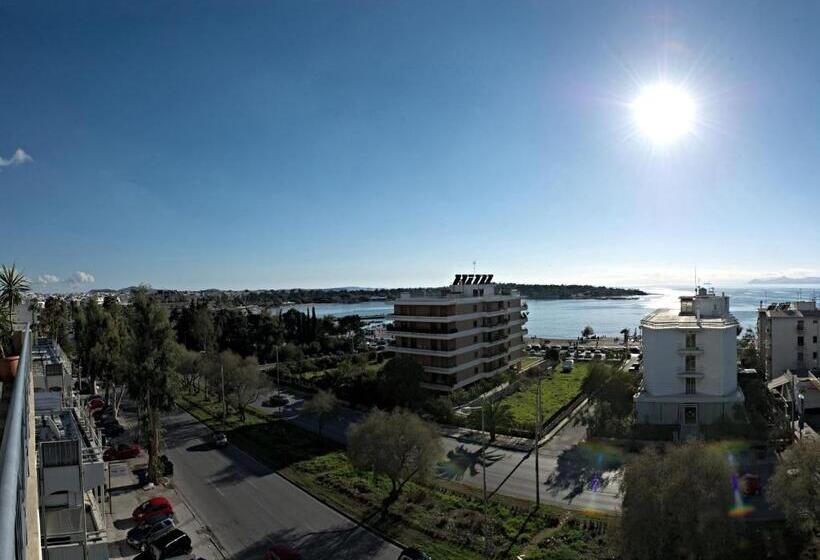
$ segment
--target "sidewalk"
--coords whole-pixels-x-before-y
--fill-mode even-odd
[[[111,499],[106,503],[105,512],[108,537],[109,558],[113,560],[133,557],[140,552],[126,542],[127,532],[136,525],[131,518],[132,511],[139,505],[150,498],[161,496],[168,498],[173,506],[176,526],[190,536],[192,543],[192,558],[208,560],[222,560],[226,558],[217,545],[209,529],[198,519],[181,494],[173,488],[173,476],[166,485],[157,485],[146,491],[140,485],[136,471],[147,468],[147,455],[144,449],[138,457],[125,461],[113,461],[106,463],[109,470],[109,495]],[[123,414],[120,421],[127,427],[125,438],[131,433],[132,422]]]

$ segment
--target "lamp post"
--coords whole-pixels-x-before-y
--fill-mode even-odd
[[[485,558],[491,559],[491,544],[488,533],[489,532],[488,515],[487,483],[486,478],[487,461],[486,460],[486,449],[489,444],[489,440],[481,449],[482,478],[483,502],[485,554]],[[465,407],[463,410],[471,411],[480,410],[481,418],[481,428],[482,434],[486,433],[485,428],[485,418],[486,396],[482,396],[482,403],[480,407]]]
[[[800,406],[800,414],[799,421],[800,439],[804,438],[803,437],[803,430],[805,422],[804,420],[805,398],[804,394],[802,392],[798,395]]]

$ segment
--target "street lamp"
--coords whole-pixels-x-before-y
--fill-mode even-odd
[[[488,520],[488,511],[486,472],[487,465],[486,456],[486,449],[489,444],[489,440],[481,449],[482,474],[483,498],[484,529],[485,533],[484,537],[485,543],[485,557],[489,559],[491,556],[491,544],[487,534],[489,529]],[[482,404],[478,407],[464,407],[463,410],[470,411],[480,410],[481,416],[481,430],[483,435],[485,432],[485,417],[486,395],[482,395]]]

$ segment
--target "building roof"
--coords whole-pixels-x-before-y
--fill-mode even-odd
[[[775,303],[769,304],[766,309],[760,311],[770,318],[820,318],[820,309],[817,308],[815,301],[809,302],[795,302]]]
[[[658,309],[644,317],[641,322],[641,326],[648,326],[654,328],[725,328],[739,325],[737,319],[731,314],[719,317],[699,317],[689,314],[681,314],[678,310],[670,309]]]

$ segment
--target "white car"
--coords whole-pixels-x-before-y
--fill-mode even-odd
[[[566,373],[571,372],[574,366],[574,360],[570,359],[568,359],[563,362],[562,369],[562,371]]]

